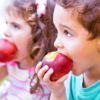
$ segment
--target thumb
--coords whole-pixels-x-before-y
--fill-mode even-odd
[[[68,74],[66,75],[65,75],[58,80],[57,81],[58,83],[62,83],[68,78]]]

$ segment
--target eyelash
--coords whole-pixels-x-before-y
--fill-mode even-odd
[[[19,29],[21,28],[17,25],[13,24],[12,26],[16,29],[16,28]],[[7,26],[8,24],[8,22],[6,21]]]
[[[19,26],[15,25],[13,25],[14,28],[17,29],[15,28],[20,29]]]
[[[68,36],[69,37],[71,37],[73,35],[66,30],[64,30],[64,34]]]
[[[68,36],[66,37],[71,37],[73,35],[66,30],[64,30],[64,34]],[[55,32],[58,34],[58,32],[56,28]]]
[[[9,24],[7,23],[9,22],[5,21],[6,24]]]

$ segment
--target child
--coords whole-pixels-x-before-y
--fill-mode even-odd
[[[51,0],[49,1],[43,0],[37,1],[39,0],[9,0],[9,3],[8,0],[5,8],[6,13],[6,17],[7,29],[4,34],[6,39],[10,41],[15,44],[17,48],[17,52],[15,57],[14,60],[8,63],[4,66],[0,67],[0,80],[1,80],[7,75],[9,75],[9,77],[11,84],[9,88],[6,93],[1,96],[0,100],[44,100],[48,100],[50,93],[50,91],[43,82],[39,80],[39,79],[35,73],[35,65],[36,65],[38,61],[42,60],[44,56],[45,55],[49,52],[53,50],[56,50],[54,46],[53,45],[54,40],[56,36],[55,31],[55,29],[52,22],[53,16],[53,11],[55,4],[55,2]],[[54,34],[52,37],[51,33],[51,31],[53,35]],[[33,75],[33,79],[32,77]]]
[[[48,66],[43,66],[45,67],[41,68],[41,61],[36,67],[36,72],[41,80],[44,81],[44,82],[51,91],[51,93],[50,100],[100,100],[100,0],[54,0],[58,3],[57,4],[54,11],[54,16],[53,20],[56,27],[58,31],[57,38],[54,44],[58,51],[59,52],[67,56],[72,59],[73,63],[72,69],[68,76],[66,75],[62,77],[62,78],[55,82],[50,81],[50,76],[53,72],[53,69],[49,69],[48,71]]]

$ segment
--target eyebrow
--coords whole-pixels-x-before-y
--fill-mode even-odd
[[[19,27],[21,27],[21,25],[19,25],[19,24],[15,22],[12,22],[10,23]]]
[[[67,26],[63,25],[60,25],[70,30],[74,31],[74,30]]]

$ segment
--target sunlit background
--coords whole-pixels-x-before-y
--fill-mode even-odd
[[[4,0],[0,0],[0,38],[4,37],[3,34],[6,28],[6,27],[5,21],[4,16],[5,18],[3,10],[4,8],[4,2],[5,4]],[[7,3],[7,0],[6,1]]]

